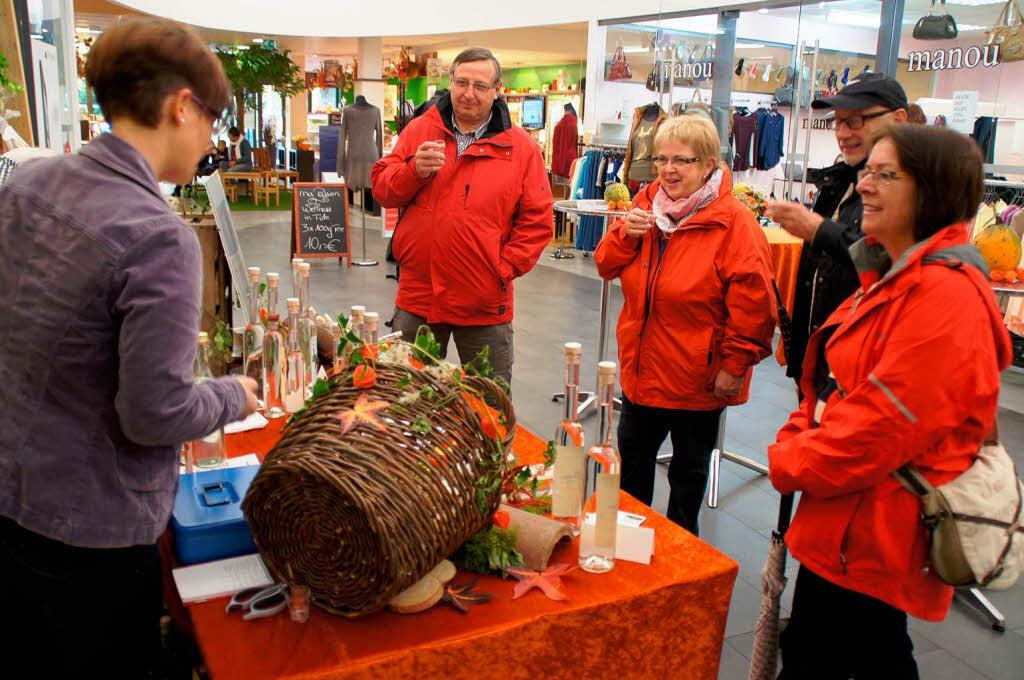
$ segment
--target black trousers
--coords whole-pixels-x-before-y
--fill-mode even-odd
[[[694,411],[648,407],[635,404],[622,395],[622,412],[618,427],[618,444],[622,461],[621,488],[649,506],[653,499],[656,459],[659,448],[667,436],[671,435],[673,454],[668,473],[670,489],[667,517],[694,534],[698,535],[698,515],[707,484],[709,459],[716,442],[722,409],[707,411]]]
[[[137,679],[156,677],[161,657],[162,584],[160,562],[155,544],[113,549],[93,549],[73,547],[26,530],[8,518],[0,517],[0,610],[3,623],[0,627],[0,675],[12,678],[83,678],[92,677]]]
[[[906,613],[873,597],[837,586],[801,565],[796,581],[791,619],[780,640],[783,668],[778,680],[870,680],[884,678],[888,680],[916,680],[920,677],[913,655],[913,645],[908,633]]]

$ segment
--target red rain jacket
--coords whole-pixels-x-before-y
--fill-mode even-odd
[[[452,129],[450,96],[445,96],[403,131],[392,153],[377,161],[372,168],[373,197],[385,208],[406,209],[393,236],[392,253],[401,266],[396,306],[437,323],[470,326],[506,323],[513,319],[513,280],[531,270],[553,236],[553,202],[547,173],[539,147],[523,129],[512,126],[503,100],[496,100],[489,130],[456,160],[456,141]],[[431,178],[421,179],[414,170],[414,154],[424,141],[446,140],[446,164]]]
[[[731,174],[723,164],[724,175],[718,198],[672,234],[659,261],[658,253],[660,234],[656,226],[640,239],[626,235],[624,218],[611,225],[594,253],[600,275],[606,279],[621,278],[624,303],[617,328],[622,390],[627,397],[639,405],[672,409],[709,410],[747,402],[752,366],[770,354],[777,313],[772,284],[772,272],[767,241],[752,212],[732,196]],[[714,395],[714,381],[720,369],[734,376],[745,376],[741,394],[726,400]],[[656,181],[636,196],[634,206],[649,211],[661,183]]]
[[[903,489],[890,473],[910,461],[935,485],[946,483],[968,468],[994,421],[1000,384],[999,372],[1011,363],[1011,342],[987,281],[975,267],[965,264],[958,269],[920,261],[927,254],[967,241],[963,225],[953,225],[915,246],[883,278],[861,265],[864,240],[851,249],[864,286],[838,308],[810,341],[804,363],[802,390],[807,397],[779,433],[778,442],[769,448],[771,482],[781,493],[804,492],[785,539],[794,557],[817,574],[839,586],[875,597],[916,617],[938,621],[945,617],[954,592],[933,573],[923,573],[927,550],[919,498]],[[839,386],[826,403],[817,428],[812,420],[817,403],[815,380],[824,341],[824,354]]]

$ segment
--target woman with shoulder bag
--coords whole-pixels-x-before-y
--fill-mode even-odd
[[[785,541],[800,564],[790,623],[781,638],[783,680],[810,678],[918,678],[906,614],[934,622],[945,618],[954,591],[928,568],[928,547],[919,498],[903,488],[891,474],[909,462],[936,487],[954,479],[970,466],[996,417],[1001,370],[1011,363],[1009,336],[983,273],[984,260],[968,243],[964,222],[972,219],[983,193],[982,157],[972,139],[952,131],[910,124],[880,129],[857,186],[864,203],[863,231],[869,236],[849,249],[863,284],[811,338],[804,362],[802,388],[805,398],[769,449],[771,483],[782,493],[803,492]]]

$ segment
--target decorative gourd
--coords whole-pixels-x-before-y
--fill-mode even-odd
[[[973,243],[981,252],[991,270],[1012,270],[1016,269],[1021,259],[1021,238],[1015,231],[1004,224],[996,215],[993,220],[983,229],[975,234]]]

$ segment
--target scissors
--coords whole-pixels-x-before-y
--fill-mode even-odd
[[[275,615],[287,607],[287,600],[288,588],[286,584],[274,584],[268,587],[257,587],[245,589],[233,595],[226,608],[227,613],[245,611],[243,620],[248,621]]]

